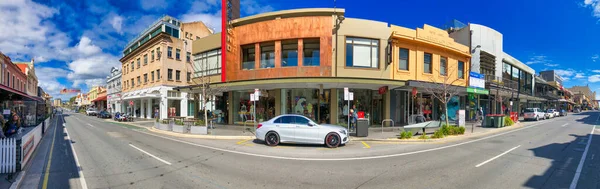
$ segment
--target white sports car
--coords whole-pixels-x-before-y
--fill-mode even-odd
[[[301,115],[288,114],[284,114],[267,121],[258,124],[255,132],[256,138],[263,141],[270,146],[275,146],[281,143],[292,143],[315,144],[324,144],[328,147],[333,148],[337,147],[348,142],[348,132],[346,128],[335,125],[322,124],[320,125],[315,123],[308,118]]]

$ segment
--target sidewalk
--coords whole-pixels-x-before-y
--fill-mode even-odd
[[[495,128],[476,126],[472,128],[472,123],[466,123],[466,129],[465,134],[461,135],[445,137],[441,139],[418,139],[418,135],[413,137],[412,139],[399,139],[400,134],[403,130],[403,128],[398,126],[396,127],[383,127],[383,133],[381,126],[371,126],[367,137],[357,137],[351,136],[350,139],[356,141],[372,141],[395,142],[428,142],[445,141],[453,139],[459,139],[471,136],[482,135],[488,133],[494,133],[523,127],[535,122],[523,122],[521,121],[512,126],[500,128]],[[244,127],[239,125],[214,125],[214,129],[209,129],[209,135],[200,135],[185,133],[177,133],[170,131],[161,130],[154,128],[154,121],[123,122],[119,122],[112,120],[106,120],[106,121],[130,125],[146,129],[151,132],[163,134],[177,137],[188,138],[211,139],[254,139],[255,137],[253,132],[249,130],[244,131]],[[426,129],[426,133],[430,135],[430,134],[439,129],[440,128],[431,128]],[[252,129],[252,125],[246,128]]]

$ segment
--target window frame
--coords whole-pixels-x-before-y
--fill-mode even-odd
[[[151,82],[154,82],[155,80],[155,74],[154,76],[155,71],[151,71]]]
[[[168,79],[167,77],[168,81],[173,81],[173,72],[172,74],[173,70],[174,69],[168,69]]]
[[[423,52],[423,73],[428,74],[432,74],[433,72],[433,54],[431,53]],[[429,55],[430,56],[429,61],[429,70],[425,70],[425,65],[427,64],[426,62],[426,58],[425,60],[426,55]]]
[[[320,62],[321,60],[321,58],[320,53],[322,52],[321,49],[321,42],[320,38],[304,38],[303,41],[303,46],[302,53],[303,51],[302,58],[302,66],[311,66],[309,67],[316,66],[321,66]],[[311,43],[311,41],[316,41],[318,45],[318,62],[308,65],[306,64],[308,59],[310,59],[305,55],[309,54],[307,52],[307,50],[311,50],[313,48],[306,48],[308,43],[308,45],[312,44],[316,44],[315,43]],[[309,58],[314,58],[314,55],[311,57]],[[309,43],[305,42],[308,41],[309,41]],[[314,49],[313,51],[312,53],[314,53]]]
[[[411,70],[409,68],[410,53],[410,49],[406,48],[399,47],[398,56],[398,70],[407,71]],[[406,64],[406,69],[402,69],[401,66],[401,61],[403,60],[402,55],[402,51],[405,50],[406,50],[406,60],[405,58]]]
[[[299,46],[298,45],[298,39],[288,39],[286,40],[282,40],[280,44],[281,46],[281,55],[280,53],[281,64],[280,62],[281,67],[297,67],[299,63],[298,58],[299,58],[298,53]],[[294,50],[290,48],[291,49],[284,49],[284,45],[289,45],[293,46],[295,44],[292,42],[296,42],[295,43],[296,50],[295,48],[296,56],[296,60],[295,65],[288,65],[287,62],[284,66],[284,60],[288,60],[293,58],[294,57],[289,57],[289,54],[286,54],[286,52],[293,52]],[[287,56],[287,58],[284,58],[284,56]]]
[[[144,64],[142,65],[147,65],[148,63],[148,54],[144,54],[143,58],[144,56]]]
[[[256,68],[256,46],[253,42],[253,44],[240,45],[241,52],[240,55],[240,70],[255,70]],[[245,55],[246,55],[245,51],[253,50],[254,53],[250,54],[250,52],[247,53],[248,57],[248,59],[252,58],[252,69],[244,69],[244,64],[246,63],[250,63],[250,61],[244,61]],[[250,56],[251,54],[253,56]]]
[[[457,65],[457,69],[458,73],[457,74],[457,78],[461,79],[465,79],[465,62],[460,60],[458,60]],[[462,63],[462,67],[461,69],[461,65]],[[462,77],[461,75],[462,73]]]
[[[167,51],[167,58],[173,59],[172,55],[173,47],[168,46],[167,49],[168,53]]]
[[[439,71],[441,76],[447,76],[448,74],[448,58],[444,56],[440,56],[440,63],[439,67],[440,65]],[[444,60],[444,62],[442,65],[442,60]],[[444,73],[441,72],[443,71]]]
[[[181,81],[181,71],[179,70],[175,70],[175,75],[176,73],[175,77],[175,81]]]
[[[148,75],[146,72],[144,75],[144,84],[147,84],[148,82]]]
[[[275,41],[266,41],[268,42],[263,42],[259,43],[260,49],[259,69],[266,69],[275,68],[276,62],[275,64],[276,54],[276,45]],[[272,46],[273,50],[263,50],[266,48]],[[263,53],[265,53],[267,55],[265,59],[263,59]],[[263,63],[263,60],[265,60],[265,67],[262,67]],[[272,67],[268,67],[270,66],[269,62],[272,61]],[[271,55],[271,52],[273,56],[268,56]]]
[[[181,49],[177,48],[175,50],[176,54],[175,52],[175,59],[177,60],[181,60]]]
[[[380,63],[381,61],[381,56],[380,58],[381,50],[381,40],[379,39],[365,37],[353,36],[346,36],[344,42],[344,56],[345,60],[344,64],[344,68],[349,68],[368,69],[377,70],[381,69]],[[373,41],[377,41],[377,64],[376,62],[377,67],[354,66],[354,59],[352,61],[352,66],[348,66],[348,39],[364,39],[371,40],[371,43],[369,47],[373,48],[372,43]],[[373,54],[371,49],[370,52],[370,60],[372,61],[373,58],[372,54]],[[352,48],[354,48],[354,40],[352,40]],[[354,58],[354,51],[354,50],[352,50],[352,54]],[[371,65],[374,65],[373,64],[371,61]]]

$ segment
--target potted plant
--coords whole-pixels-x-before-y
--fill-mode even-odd
[[[185,133],[187,130],[185,126],[183,121],[179,120],[175,120],[175,124],[173,125],[172,130],[174,132],[181,133]]]
[[[158,129],[167,131],[171,131],[170,122],[172,121],[169,119],[163,119],[158,125]]]
[[[204,120],[198,120],[194,122],[194,123],[190,128],[190,133],[193,134],[204,134],[204,135],[208,134],[208,130]]]

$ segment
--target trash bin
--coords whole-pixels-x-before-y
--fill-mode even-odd
[[[367,137],[368,135],[369,119],[361,118],[357,119],[356,137]]]

